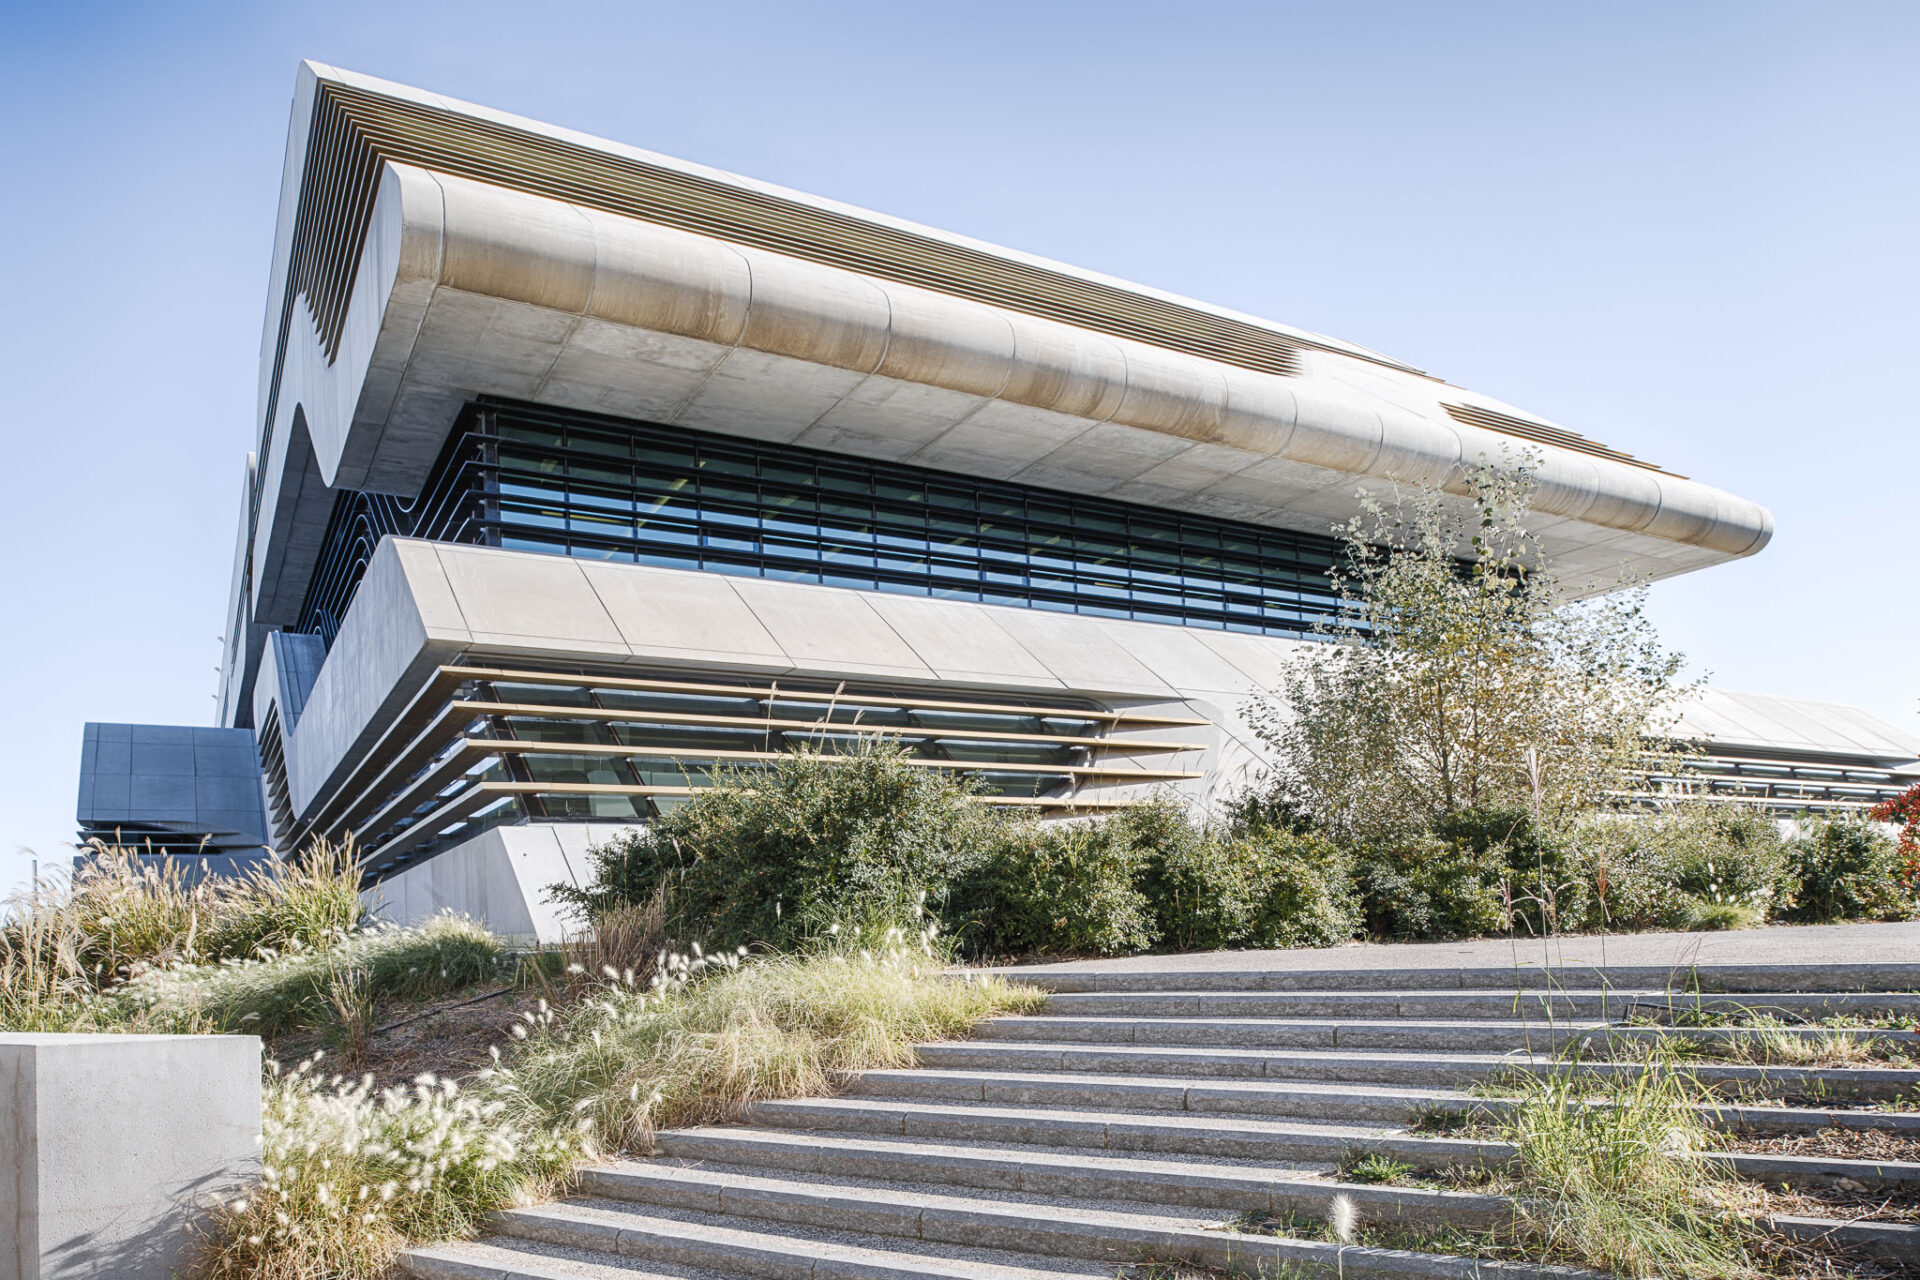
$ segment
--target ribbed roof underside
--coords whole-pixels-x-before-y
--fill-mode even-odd
[[[1920,756],[1920,739],[1852,706],[1753,693],[1708,688],[1685,708],[1675,728],[1679,736],[1703,739],[1710,744],[1857,757],[1888,761],[1908,761]]]
[[[1474,405],[1447,403],[1442,406],[1456,421],[1539,443],[1552,445],[1656,471],[1664,470],[1656,465],[1559,427]]]

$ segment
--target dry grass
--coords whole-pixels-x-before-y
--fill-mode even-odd
[[[1920,1163],[1920,1138],[1876,1129],[1857,1129],[1832,1126],[1810,1134],[1771,1137],[1741,1136],[1729,1140],[1728,1149],[1750,1153],[1838,1158],[1871,1161]]]
[[[1551,1079],[1540,1082],[1501,1127],[1502,1136],[1516,1148],[1515,1164],[1525,1196],[1517,1211],[1516,1232],[1536,1242],[1538,1258],[1565,1261],[1635,1278],[1683,1276],[1700,1280],[1743,1280],[1763,1273],[1750,1247],[1750,1234],[1728,1213],[1730,1179],[1703,1156],[1713,1142],[1692,1104],[1697,1092],[1676,1072],[1647,1071],[1626,1082],[1605,1107],[1588,1106],[1584,1095]]]
[[[410,1242],[474,1235],[492,1210],[547,1194],[564,1180],[579,1152],[568,1135],[518,1127],[503,1117],[500,1102],[463,1091],[453,1082],[425,1074],[411,1086],[375,1091],[370,1082],[319,1077],[316,1058],[269,1082],[263,1123],[262,1182],[254,1191],[219,1208],[201,1234],[191,1273],[201,1280],[372,1280],[392,1274],[397,1253]]]
[[[152,1010],[100,997],[150,973],[180,966],[257,958],[294,949],[324,949],[352,931],[362,915],[353,847],[318,843],[302,859],[267,863],[240,877],[195,877],[184,860],[144,858],[135,850],[96,845],[73,873],[48,876],[8,900],[0,928],[0,1030],[47,1031],[195,1029],[171,1024],[151,1026],[142,1018]]]
[[[413,1086],[381,1090],[372,1071],[358,1080],[320,1079],[311,1064],[271,1090],[265,1182],[256,1194],[223,1210],[203,1242],[196,1280],[377,1280],[390,1274],[398,1251],[409,1243],[469,1235],[493,1208],[552,1190],[580,1158],[644,1143],[657,1126],[731,1118],[755,1099],[825,1092],[846,1070],[911,1064],[914,1042],[959,1034],[990,1013],[1035,1007],[1045,996],[998,979],[968,982],[949,977],[929,937],[896,936],[887,951],[756,957],[655,954],[650,981],[628,980],[629,964],[596,982],[574,973],[573,1004],[557,1006],[534,993],[505,1054],[494,1045],[485,1066],[460,1088],[442,1076],[423,1075]],[[426,1028],[467,1008],[464,1052],[500,1038],[502,1006],[484,996],[476,1003],[452,998],[419,1006],[407,1026],[420,1028],[410,1047],[378,1028],[367,1039],[365,1062],[392,1073],[409,1054],[449,1055],[448,1036]],[[610,956],[642,934],[643,921],[625,935],[612,930],[599,945]]]
[[[985,1016],[1038,1007],[1045,995],[998,979],[959,980],[944,975],[945,961],[925,937],[898,936],[886,950],[762,956],[741,964],[739,957],[668,956],[650,986],[608,981],[569,1009],[543,1008],[525,1020],[513,1057],[487,1080],[530,1123],[581,1125],[595,1150],[639,1149],[657,1128],[735,1119],[755,1100],[826,1093],[850,1070],[914,1065],[914,1043],[960,1036]]]
[[[668,933],[664,887],[645,904],[616,906],[594,913],[589,928],[569,935],[561,947],[560,958],[571,985],[576,987],[606,981],[622,982],[630,986],[650,986],[662,958],[673,950]]]

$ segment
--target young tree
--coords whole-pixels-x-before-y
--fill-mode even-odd
[[[1521,807],[1547,819],[1587,806],[1626,786],[1680,691],[1672,684],[1682,659],[1663,650],[1644,615],[1644,585],[1626,583],[1590,601],[1572,601],[1525,523],[1533,472],[1525,463],[1469,470],[1465,502],[1432,488],[1402,495],[1391,506],[1366,497],[1362,514],[1343,528],[1348,558],[1335,577],[1345,619],[1290,665],[1282,682],[1283,702],[1258,700],[1250,710],[1255,727],[1275,751],[1280,795],[1340,835],[1431,827],[1467,809]]]

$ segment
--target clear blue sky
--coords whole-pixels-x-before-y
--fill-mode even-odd
[[[1920,732],[1919,449],[1913,394],[1920,294],[1920,6],[1909,3],[1041,3],[894,4],[550,3],[32,4],[9,0],[0,33],[3,456],[0,603],[0,888],[25,876],[25,848],[65,858],[83,721],[208,722],[245,453],[255,436],[255,368],[294,63],[308,56],[984,238],[1363,343],[1774,508],[1779,531],[1763,555],[1658,587],[1655,612],[1668,637],[1724,686],[1851,702]]]

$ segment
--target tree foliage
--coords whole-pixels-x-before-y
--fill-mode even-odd
[[[1663,650],[1644,615],[1644,586],[1626,582],[1590,600],[1578,600],[1553,571],[1525,516],[1536,486],[1529,466],[1480,466],[1466,472],[1464,500],[1427,487],[1386,502],[1363,495],[1363,512],[1343,528],[1347,560],[1335,575],[1345,621],[1288,667],[1278,701],[1257,701],[1250,710],[1256,729],[1275,751],[1280,794],[1336,836],[1357,838],[1434,828],[1462,811],[1513,806],[1549,819],[1591,806],[1624,786],[1675,700],[1679,656]]]

